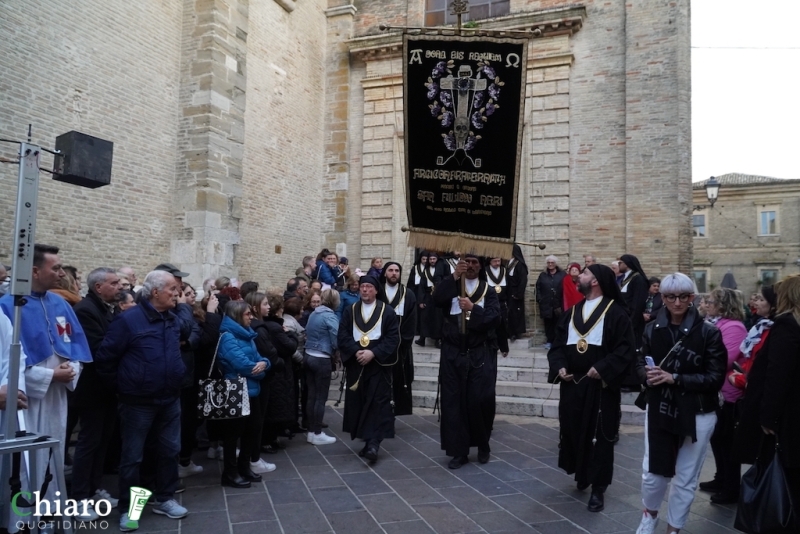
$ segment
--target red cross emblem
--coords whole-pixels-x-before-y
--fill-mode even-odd
[[[62,326],[61,324],[57,324],[57,328],[58,336],[71,335],[72,335],[72,331],[70,323],[66,323]]]

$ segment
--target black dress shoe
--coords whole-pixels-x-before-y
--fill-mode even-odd
[[[421,338],[413,342],[417,345],[425,347],[425,339],[423,338]]]
[[[588,511],[593,512],[601,512],[604,508],[604,494],[602,493],[593,491],[587,506]]]
[[[479,463],[484,464],[488,463],[490,458],[490,450],[486,449],[487,450],[483,450],[479,448],[478,455],[478,459]]]
[[[440,349],[442,346],[442,342],[440,339],[436,339],[438,340],[435,340],[435,348]]]
[[[721,480],[715,478],[715,479],[708,481],[699,483],[699,490],[703,491],[715,493],[720,492],[723,488]]]
[[[713,494],[710,498],[710,501],[715,504],[721,504],[719,505],[728,504],[734,504],[738,503],[738,495],[725,493],[720,492],[720,493]]]
[[[251,487],[251,483],[240,476],[238,473],[234,476],[223,473],[221,479],[221,485],[224,486],[236,488],[247,488]]]
[[[248,467],[239,469],[239,475],[245,480],[251,482],[260,482],[262,479],[262,475],[255,473],[251,470],[249,466]]]
[[[371,462],[376,462],[378,458],[378,452],[377,448],[371,446],[367,448],[364,452],[363,456],[369,460]]]
[[[590,484],[588,482],[582,483],[578,482],[580,483],[577,483],[577,488],[579,491],[583,491],[588,488]]]
[[[458,469],[464,465],[469,461],[467,456],[458,456],[452,458],[448,464],[449,469]]]

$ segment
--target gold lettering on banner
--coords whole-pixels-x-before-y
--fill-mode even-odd
[[[426,59],[434,58],[437,59],[447,59],[447,55],[445,51],[443,50],[427,50],[426,49],[425,54]]]
[[[434,201],[434,193],[431,191],[424,191],[420,190],[417,194],[417,199],[422,201],[424,202],[428,202],[433,203]]]
[[[452,171],[436,169],[413,169],[413,179],[439,180],[447,182],[464,182],[481,183],[489,185],[506,185],[506,176],[501,174],[461,171]]]
[[[441,201],[444,203],[472,203],[472,195],[467,193],[457,192],[459,193],[441,193]]]
[[[411,53],[411,58],[409,62],[409,64],[418,64],[422,65],[422,56],[421,58],[422,49],[415,49],[410,51]]]
[[[503,207],[503,196],[480,195],[480,206],[492,206]]]

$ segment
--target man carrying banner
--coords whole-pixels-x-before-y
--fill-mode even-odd
[[[411,384],[414,378],[413,357],[411,345],[414,339],[416,320],[416,299],[413,293],[400,282],[402,274],[402,268],[398,262],[390,261],[384,265],[380,281],[383,285],[383,300],[391,306],[398,318],[400,337],[400,343],[397,349],[397,362],[393,367],[393,386],[394,416],[412,414],[412,395]]]
[[[394,438],[394,420],[392,394],[392,366],[396,364],[400,339],[397,316],[391,306],[377,298],[380,287],[378,280],[371,276],[363,276],[360,280],[360,300],[343,310],[338,332],[338,343],[342,361],[346,369],[347,379],[343,431],[350,433],[351,439],[362,438],[365,444],[359,455],[373,462],[377,460],[380,443],[385,438]]]
[[[620,386],[635,355],[633,332],[613,271],[607,266],[595,264],[587,267],[579,277],[579,289],[587,298],[562,315],[557,325],[553,345],[548,354],[550,369],[548,380],[551,384],[557,380],[561,382],[559,409],[560,437],[559,466],[569,474],[574,473],[579,491],[592,485],[592,493],[588,505],[589,512],[598,512],[604,509],[604,492],[613,479],[614,444],[618,441],[621,395]]]
[[[501,315],[501,320],[496,330],[498,347],[503,357],[507,356],[509,351],[508,336],[508,307],[507,302],[508,294],[506,290],[507,283],[506,278],[507,271],[505,266],[501,265],[502,259],[497,257],[490,259],[490,264],[486,268],[486,280],[491,290],[495,291],[498,297]]]
[[[484,272],[477,256],[468,254],[458,263],[454,273],[444,278],[435,291],[434,298],[437,307],[445,308],[446,318],[443,327],[443,345],[441,350],[439,379],[441,386],[441,448],[452,458],[447,467],[457,469],[468,462],[469,447],[478,446],[478,461],[483,464],[489,461],[490,450],[489,443],[495,412],[496,344],[495,329],[500,323],[500,307],[497,295],[480,276]],[[462,283],[466,296],[460,298]]]

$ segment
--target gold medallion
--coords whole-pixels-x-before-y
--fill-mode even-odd
[[[588,349],[589,344],[588,343],[585,338],[581,337],[577,342],[576,346],[576,350],[581,354],[585,353]]]
[[[370,340],[367,334],[364,334],[360,337],[359,342],[360,346],[364,347],[365,348],[369,346]]]
[[[498,285],[496,285],[495,288],[496,293],[501,293],[502,289],[502,287]]]

